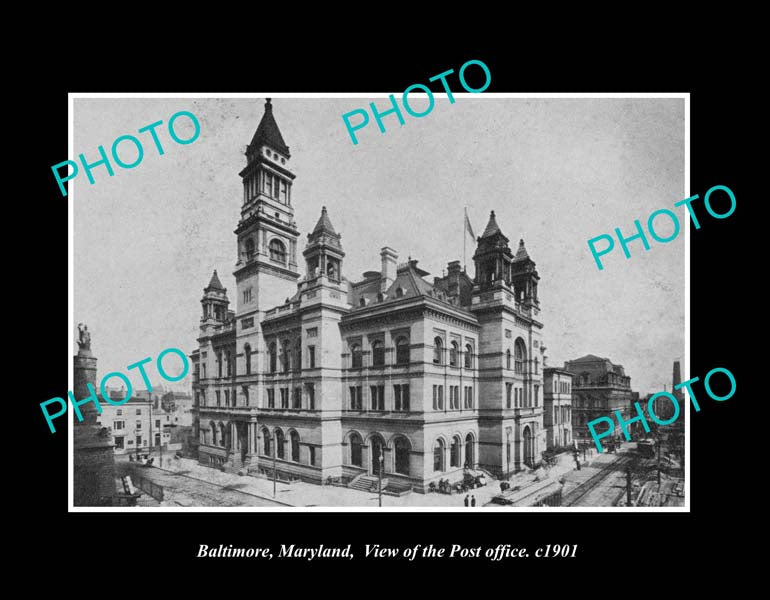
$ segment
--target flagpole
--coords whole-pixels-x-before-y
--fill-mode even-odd
[[[466,230],[467,208],[467,204],[464,208],[463,234],[463,271],[465,272],[467,267],[466,258],[466,240],[467,234]]]

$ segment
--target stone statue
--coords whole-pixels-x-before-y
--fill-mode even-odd
[[[87,329],[87,325],[80,323],[78,325],[79,334],[78,345],[80,350],[86,351],[90,351],[91,339],[90,334]]]

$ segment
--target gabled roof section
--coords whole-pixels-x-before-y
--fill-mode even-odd
[[[267,145],[289,157],[290,156],[289,147],[286,145],[273,115],[272,108],[271,99],[267,97],[265,105],[265,111],[256,131],[248,147],[255,148],[263,145]]]

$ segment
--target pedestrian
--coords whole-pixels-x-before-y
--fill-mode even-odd
[[[466,495],[464,499],[464,504],[467,508],[469,505],[469,497],[466,493]]]
[[[471,496],[471,507],[475,507],[476,505],[476,501],[475,496]]]

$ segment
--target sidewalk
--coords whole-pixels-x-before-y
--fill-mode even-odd
[[[186,458],[179,459],[164,456],[162,468],[156,458],[154,467],[227,488],[237,490],[263,499],[279,501],[293,506],[354,507],[378,508],[378,494],[343,487],[327,486],[301,482],[285,483],[277,482],[275,496],[273,496],[273,481],[262,477],[246,476],[222,472],[216,469],[200,465],[195,460]],[[401,497],[382,495],[382,506],[387,507],[419,507],[432,506],[439,507],[464,508],[465,493],[446,494],[413,492]],[[558,481],[560,477],[574,470],[575,464],[571,452],[560,455],[556,465],[549,470],[525,471],[512,475],[509,480],[511,487],[524,487],[536,481],[547,479]],[[488,478],[488,485],[467,492],[469,496],[475,496],[477,507],[482,507],[500,493],[500,480]]]

